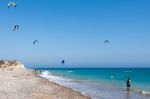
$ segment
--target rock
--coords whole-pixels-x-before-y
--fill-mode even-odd
[[[24,69],[25,67],[21,62],[14,60],[13,61],[7,60],[0,60],[0,69],[4,70],[8,70],[19,69]]]

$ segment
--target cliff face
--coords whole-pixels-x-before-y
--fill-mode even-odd
[[[5,70],[9,70],[18,69],[22,69],[26,67],[20,62],[15,60],[11,61],[5,60],[0,60],[0,69]]]

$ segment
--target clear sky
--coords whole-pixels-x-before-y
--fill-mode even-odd
[[[0,47],[0,59],[14,59],[19,60],[25,63],[25,64],[37,66],[43,65],[51,66],[60,65],[61,60],[64,59],[66,60],[66,66],[100,66],[104,65],[127,66],[134,66],[138,65],[143,66],[150,65],[150,0],[14,0],[17,4],[17,8],[7,8],[7,3],[11,0],[0,0]],[[19,31],[14,32],[12,29],[17,24],[20,26]],[[35,39],[39,40],[39,44],[33,45],[32,43]],[[105,45],[103,40],[109,40],[110,44]]]

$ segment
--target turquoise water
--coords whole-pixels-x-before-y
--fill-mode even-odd
[[[61,84],[67,86],[91,96],[96,99],[102,98],[107,99],[119,99],[120,94],[124,96],[124,99],[149,99],[150,97],[148,96],[150,91],[150,68],[49,68],[43,69],[45,68],[41,68],[39,69],[43,71],[43,74],[45,71],[49,72],[49,74],[45,76],[42,76],[50,80]],[[126,81],[129,76],[131,79],[131,92],[130,97],[126,97],[129,96],[125,93],[127,93],[125,86],[126,86]],[[103,93],[99,95],[98,94],[98,93]],[[132,98],[132,97],[136,97],[137,98]],[[116,97],[116,93],[117,95],[118,97]]]

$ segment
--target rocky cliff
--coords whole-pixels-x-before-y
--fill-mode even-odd
[[[22,69],[26,67],[20,62],[15,60],[11,61],[7,60],[0,60],[0,69],[3,70],[9,70],[18,69]]]

